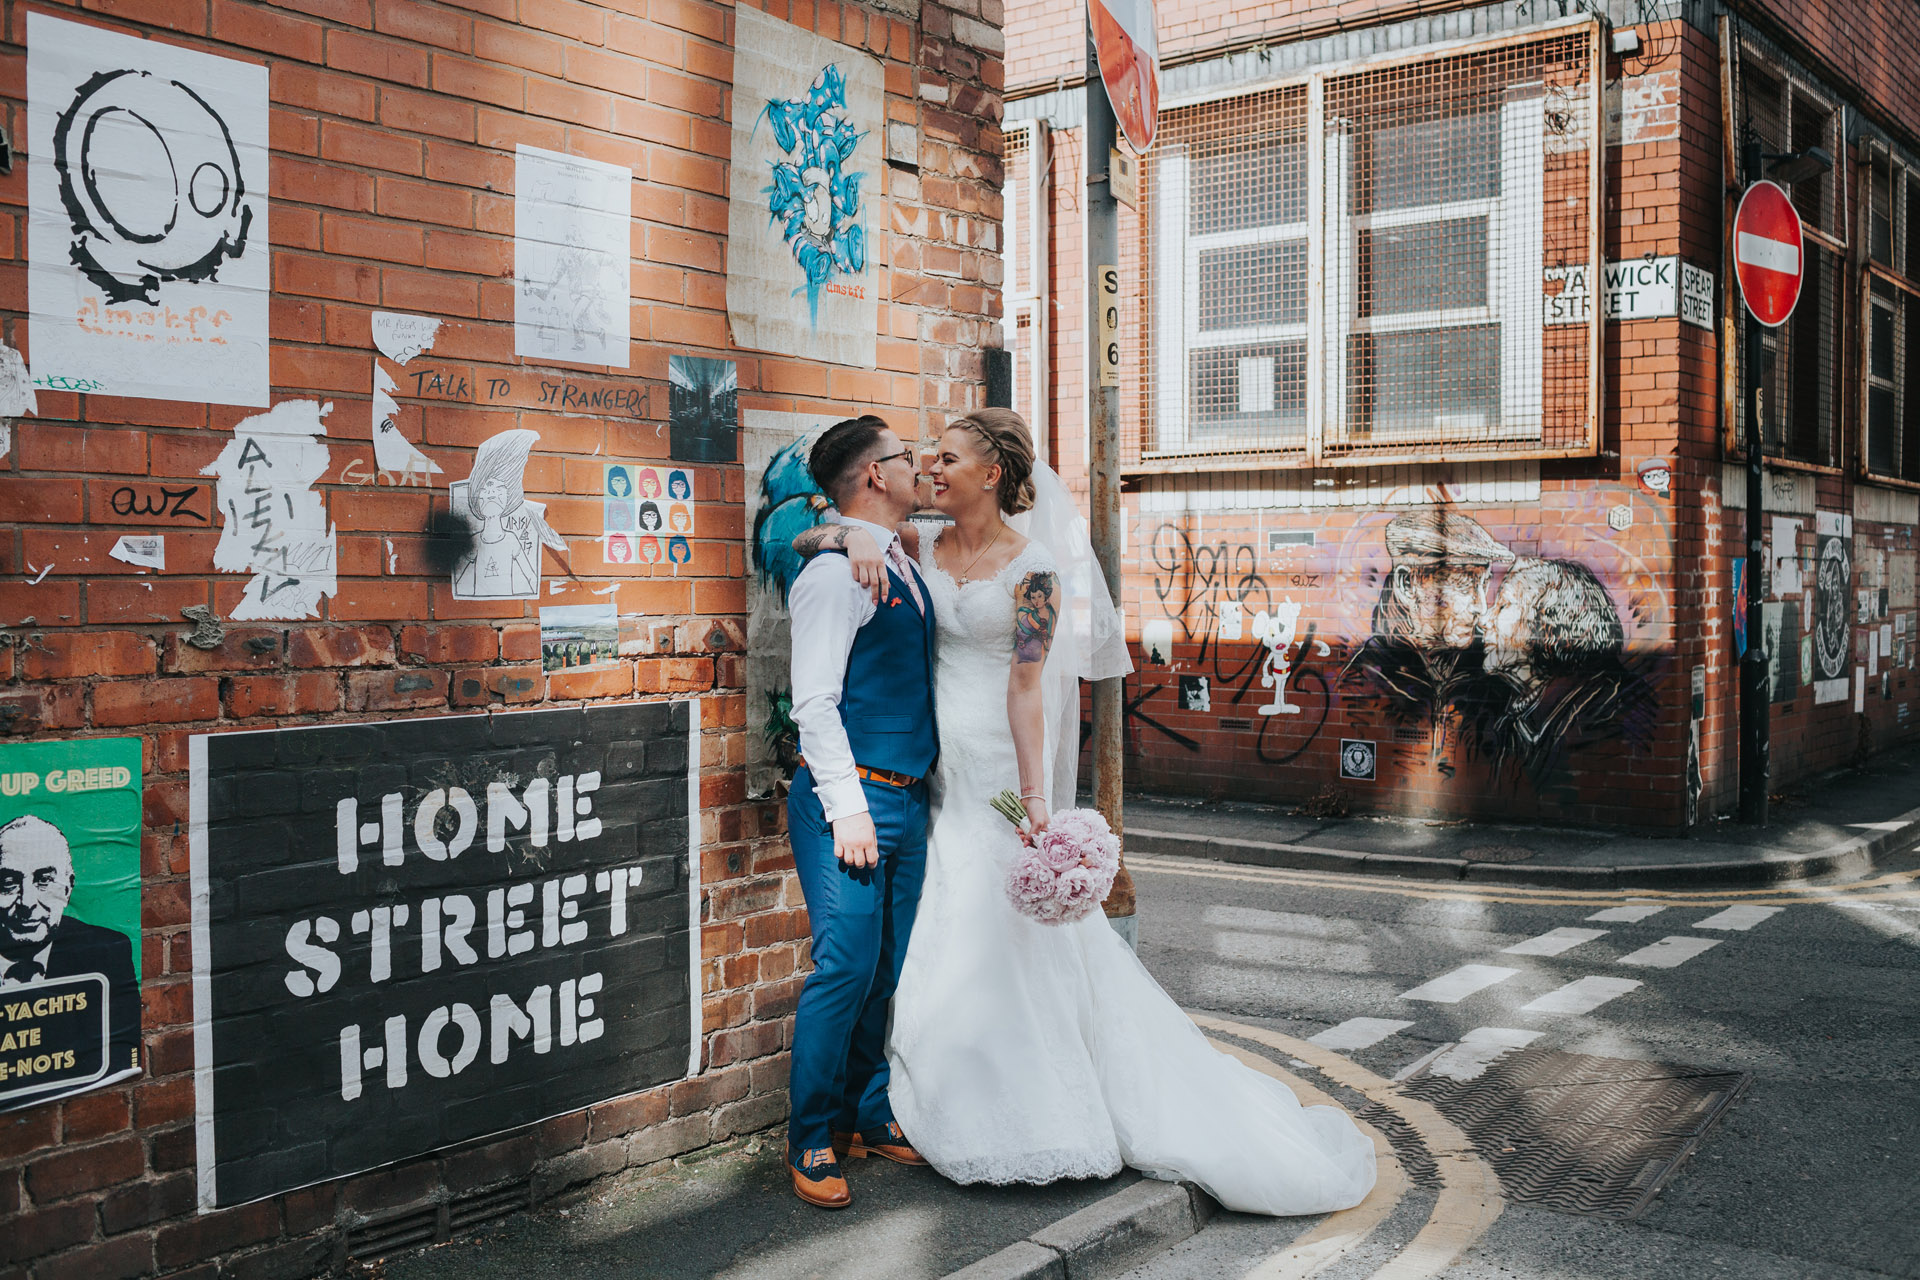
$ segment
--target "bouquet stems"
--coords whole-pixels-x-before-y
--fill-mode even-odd
[[[1024,826],[1028,819],[1028,815],[1024,805],[1016,794],[1011,789],[1004,789],[989,801],[990,805],[1017,827]]]

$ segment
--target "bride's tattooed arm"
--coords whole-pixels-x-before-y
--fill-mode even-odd
[[[1016,587],[1012,662],[1008,686],[1008,718],[1018,766],[1021,797],[1035,831],[1046,828],[1049,816],[1046,800],[1045,717],[1041,676],[1054,633],[1058,612],[1058,580],[1052,571],[1037,571],[1027,574]]]

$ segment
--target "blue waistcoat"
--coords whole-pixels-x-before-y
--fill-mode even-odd
[[[857,631],[848,659],[839,710],[856,764],[921,777],[928,775],[938,754],[933,685],[935,624],[931,598],[923,583],[915,582],[927,610],[922,616],[904,582],[890,568],[887,589],[871,620]]]

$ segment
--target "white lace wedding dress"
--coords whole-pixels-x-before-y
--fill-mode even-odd
[[[1052,554],[1033,541],[997,576],[959,586],[932,559],[936,536],[922,535],[921,564],[937,615],[936,702],[941,753],[935,778],[926,881],[894,1005],[889,1044],[892,1107],[906,1134],[940,1173],[958,1182],[1032,1183],[1115,1174],[1125,1164],[1157,1178],[1194,1180],[1230,1209],[1273,1215],[1314,1214],[1351,1206],[1363,1200],[1376,1179],[1373,1146],[1344,1113],[1333,1107],[1305,1108],[1279,1083],[1214,1050],[1098,912],[1076,923],[1045,926],[1015,912],[1003,887],[1019,846],[1010,823],[987,805],[991,795],[1020,786],[1006,712],[1016,584],[1027,571],[1054,569]],[[1054,808],[1073,804],[1071,795],[1051,797]]]

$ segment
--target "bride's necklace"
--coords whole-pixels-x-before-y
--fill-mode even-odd
[[[957,585],[963,586],[969,584],[973,580],[969,575],[971,571],[997,543],[1000,534],[1006,527],[1004,523],[998,523],[993,537],[965,567],[956,578]]]

